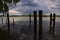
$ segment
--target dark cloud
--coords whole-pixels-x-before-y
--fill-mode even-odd
[[[39,5],[33,2],[28,2],[20,5],[23,6],[33,6],[34,7]]]
[[[55,13],[60,13],[60,0],[51,0],[51,1],[55,6],[56,7],[51,7],[51,10],[52,8]]]
[[[35,0],[21,0],[21,2],[25,3],[26,2],[33,2]]]
[[[23,13],[21,14],[26,14],[33,13],[33,11],[43,10],[45,14],[46,13],[49,13],[51,11],[46,9],[48,8],[44,6],[42,6],[36,2],[33,2],[36,0],[22,0],[18,3],[17,4],[17,5],[15,9],[17,11]],[[43,3],[42,2],[42,4],[43,4]],[[13,5],[13,7],[14,7],[14,6]]]
[[[30,6],[35,7],[39,5],[33,1],[35,0],[23,0],[20,2],[22,2],[21,6]]]
[[[55,0],[49,0],[52,1],[57,1]]]
[[[35,10],[38,10],[37,6],[38,8],[39,5],[38,4],[33,1],[35,0],[22,0],[21,3],[23,4],[19,4],[22,6],[19,7],[23,7],[17,10],[18,11],[19,11],[23,13],[24,14],[31,13]],[[19,6],[18,4],[17,6]]]

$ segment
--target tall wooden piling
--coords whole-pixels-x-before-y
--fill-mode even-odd
[[[7,13],[7,20],[8,32],[8,36],[10,33],[10,26],[9,17],[9,13]]]
[[[14,17],[13,19],[13,29],[14,27]]]
[[[55,12],[53,15],[53,34],[54,36],[55,28]]]
[[[29,29],[31,29],[31,14],[29,14]]]
[[[39,13],[39,40],[42,40],[42,10],[40,10]]]
[[[7,17],[6,19],[6,25],[7,23]]]
[[[36,40],[36,36],[37,28],[37,11],[34,11],[34,40]]]
[[[2,18],[2,25],[3,23],[3,16]]]
[[[50,25],[49,34],[51,34],[52,26],[52,12],[50,15]]]

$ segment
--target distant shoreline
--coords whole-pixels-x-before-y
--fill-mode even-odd
[[[10,15],[9,17],[29,17],[29,15]],[[50,15],[43,15],[43,17],[50,17]],[[0,17],[7,17],[6,15],[2,16],[4,15],[0,15]],[[56,17],[60,17],[60,15],[56,15]],[[32,18],[34,15],[31,15]],[[38,14],[37,17],[39,16]]]

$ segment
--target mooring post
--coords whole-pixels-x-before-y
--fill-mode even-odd
[[[13,19],[13,29],[14,27],[14,17]]]
[[[56,17],[54,12],[53,17],[53,34],[54,36],[55,28],[55,17]]]
[[[7,13],[7,20],[8,32],[8,37],[10,34],[10,26],[9,17],[9,13]]]
[[[49,34],[51,34],[52,26],[52,12],[50,15],[50,25]]]
[[[34,40],[36,40],[36,36],[37,28],[37,11],[34,11]]]
[[[2,18],[2,25],[3,23],[3,16]]]
[[[42,40],[42,10],[40,10],[39,13],[39,40]]]
[[[2,25],[3,23],[4,12],[3,10],[2,21]]]
[[[6,19],[6,25],[7,23],[7,17]]]
[[[29,14],[29,29],[31,29],[31,14]]]

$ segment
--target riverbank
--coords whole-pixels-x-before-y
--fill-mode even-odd
[[[9,15],[9,17],[29,17],[30,13],[29,15]],[[42,17],[50,17],[50,15],[42,15]],[[3,15],[5,16],[2,15],[4,14],[0,15],[0,17],[7,17],[7,15]],[[56,17],[60,17],[60,15],[56,15]],[[32,18],[34,15],[31,15]],[[39,17],[39,15],[36,16]]]

